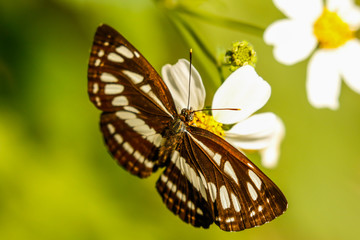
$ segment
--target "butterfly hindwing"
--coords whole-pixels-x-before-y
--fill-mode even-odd
[[[135,107],[125,106],[124,109],[114,112],[106,112],[102,113],[100,123],[102,132],[107,146],[109,150],[118,163],[131,173],[140,177],[147,177],[158,168],[156,161],[160,145],[163,138],[161,134],[167,125],[167,121],[162,117],[154,115],[141,113]]]
[[[174,152],[172,159],[168,166],[160,176],[160,177],[156,184],[156,187],[164,202],[168,209],[178,216],[184,221],[198,227],[208,228],[211,223],[213,223],[212,210],[208,206],[206,202],[201,195],[201,193],[194,188],[191,183],[175,164],[182,160],[180,159],[180,155]]]

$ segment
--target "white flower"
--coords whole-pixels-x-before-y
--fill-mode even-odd
[[[256,150],[260,152],[262,159],[262,164],[267,167],[272,167],[276,166],[279,156],[279,147],[284,135],[285,129],[283,124],[279,117],[271,112],[251,115],[265,105],[269,98],[271,93],[271,89],[268,83],[258,76],[253,67],[249,66],[244,66],[232,73],[215,93],[212,104],[212,109],[221,108],[237,108],[242,110],[236,111],[221,110],[219,111],[213,111],[213,116],[216,121],[226,124],[235,124],[231,129],[225,132],[225,138],[233,145],[241,150]],[[168,87],[174,99],[178,112],[187,107],[188,95],[188,79],[190,63],[185,59],[181,59],[174,65],[167,64],[163,67],[162,74],[164,81]],[[204,108],[205,99],[206,93],[200,76],[196,69],[192,65],[192,70],[190,92],[190,107],[195,110],[199,110]]]
[[[327,107],[334,110],[338,108],[338,100],[341,84],[341,77],[355,92],[360,93],[360,69],[358,65],[360,61],[360,41],[355,38],[355,31],[359,29],[360,25],[360,8],[355,5],[353,0],[326,0],[326,6],[323,5],[323,0],[273,0],[274,4],[289,18],[276,21],[267,28],[264,34],[264,39],[267,44],[274,45],[274,56],[279,62],[289,65],[294,64],[305,59],[314,52],[309,62],[307,72],[307,82],[306,84],[308,99],[313,106],[318,108]]]

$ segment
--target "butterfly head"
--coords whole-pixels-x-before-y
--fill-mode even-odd
[[[191,122],[194,118],[194,111],[190,109],[185,108],[181,110],[181,112],[180,117],[182,121],[187,122]]]

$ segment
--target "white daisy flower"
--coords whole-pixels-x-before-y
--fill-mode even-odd
[[[201,111],[195,112],[194,123],[198,126],[207,129],[224,138],[234,146],[241,150],[255,150],[260,152],[262,160],[262,164],[267,167],[272,167],[276,166],[279,156],[279,152],[280,144],[284,136],[285,129],[281,119],[271,112],[257,114],[251,115],[265,105],[271,94],[271,86],[259,76],[258,76],[253,67],[248,65],[239,68],[229,76],[217,91],[214,96],[212,104],[212,109],[223,108],[231,108],[242,109],[238,111],[223,110],[213,111],[213,116],[210,116]],[[181,59],[174,65],[167,64],[162,69],[162,76],[172,95],[179,113],[182,109],[187,107],[188,97],[188,80],[190,63],[186,59]],[[196,69],[192,65],[192,70],[190,92],[190,107],[195,110],[200,110],[204,108],[206,94],[205,89],[200,76]],[[232,124],[231,129],[225,131],[221,128],[222,124]]]
[[[314,52],[309,62],[307,70],[307,83],[306,83],[308,99],[313,106],[320,108],[327,107],[334,110],[338,108],[338,100],[341,84],[341,77],[355,92],[360,93],[360,69],[358,65],[360,61],[360,40],[355,38],[355,33],[360,27],[360,8],[355,5],[353,0],[327,0],[325,6],[322,0],[272,0],[278,9],[282,11],[288,18],[276,21],[267,28],[264,34],[264,39],[267,44],[274,45],[274,56],[279,62],[289,65],[294,64],[305,59]]]

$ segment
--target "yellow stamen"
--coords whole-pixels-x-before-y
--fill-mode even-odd
[[[213,116],[205,114],[204,112],[195,112],[194,115],[193,119],[189,124],[193,126],[199,127],[209,131],[223,138],[224,136],[224,131],[222,127],[223,124],[218,122],[214,120]]]
[[[331,12],[325,7],[322,15],[318,18],[314,24],[314,33],[317,38],[321,48],[336,48],[346,43],[350,39],[354,38],[354,32],[350,29],[349,25],[342,20],[336,12]]]

